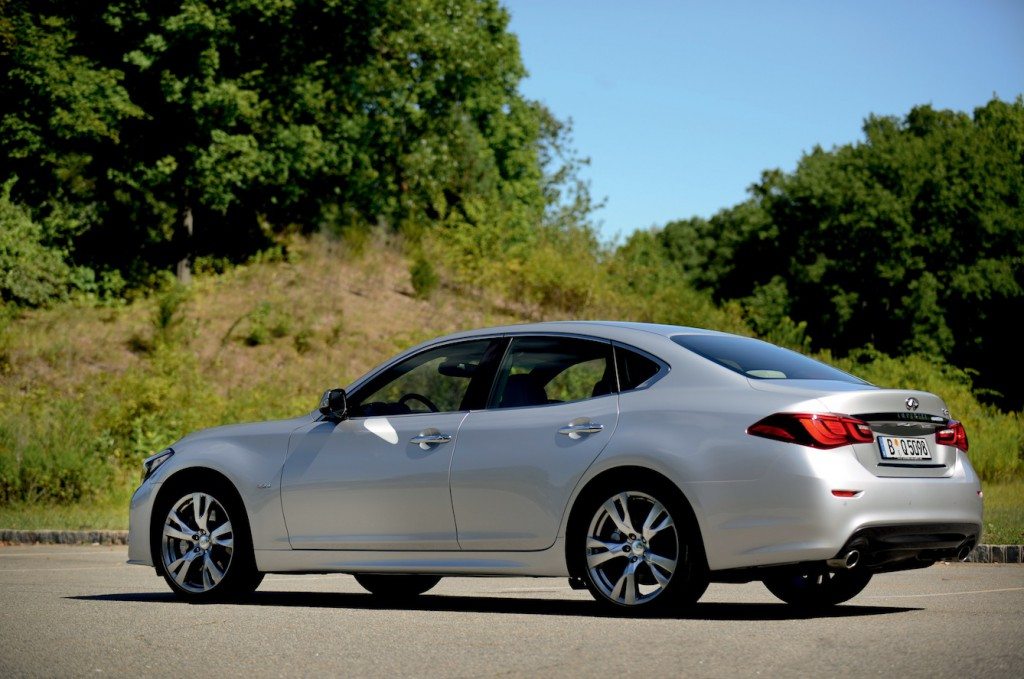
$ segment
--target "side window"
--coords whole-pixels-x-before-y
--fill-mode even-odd
[[[658,363],[634,351],[616,345],[615,352],[618,364],[618,375],[621,392],[636,389],[658,373],[661,367]]]
[[[379,416],[437,412],[450,412],[468,409],[470,399],[475,390],[471,390],[471,386],[487,378],[482,368],[491,340],[478,340],[447,345],[419,353],[390,368],[357,392],[354,400],[349,402],[349,411],[354,416]]]
[[[579,401],[616,392],[615,376],[610,343],[561,337],[516,337],[512,342],[500,367],[490,407],[495,408],[520,407]]]

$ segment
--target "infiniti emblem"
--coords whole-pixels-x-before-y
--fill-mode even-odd
[[[906,408],[911,411],[916,411],[919,406],[919,402],[916,398],[912,397],[908,397],[905,402]]]

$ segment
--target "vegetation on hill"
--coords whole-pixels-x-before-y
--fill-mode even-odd
[[[625,309],[614,295],[589,300],[573,309],[513,302],[496,293],[459,294],[449,280],[425,298],[416,293],[402,242],[379,233],[354,256],[351,246],[332,237],[295,238],[281,255],[263,256],[219,274],[199,274],[187,290],[168,277],[161,288],[124,304],[101,304],[85,299],[9,316],[0,336],[0,517],[20,526],[124,527],[127,497],[138,481],[141,460],[190,430],[224,423],[293,416],[311,410],[323,389],[345,384],[403,348],[443,333],[479,326],[560,318],[618,317],[714,327],[728,316],[701,298],[688,299],[681,291]],[[1018,451],[1024,436],[1024,424],[1018,414],[1005,414],[973,397],[967,375],[920,357],[899,360],[862,352],[838,365],[880,385],[920,387],[942,394],[955,414],[965,422],[971,439],[970,458],[987,483],[1018,482],[1024,476]],[[614,269],[608,264],[595,279],[596,287],[613,291]],[[552,263],[561,273],[570,274],[569,265]]]

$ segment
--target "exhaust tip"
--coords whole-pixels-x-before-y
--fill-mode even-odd
[[[831,568],[843,570],[848,570],[853,568],[860,562],[860,552],[856,549],[852,549],[847,552],[835,558],[826,560],[826,564]]]
[[[957,556],[957,561],[966,561],[973,550],[974,546],[974,542],[968,542],[963,545],[958,549]]]

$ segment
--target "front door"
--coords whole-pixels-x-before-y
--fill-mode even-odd
[[[451,457],[458,445],[460,426],[475,400],[485,399],[489,381],[483,364],[492,340],[474,340],[427,349],[387,369],[351,395],[348,419],[338,423],[320,421],[295,433],[282,476],[282,503],[291,546],[296,549],[444,550],[458,549],[448,478]]]
[[[451,468],[451,490],[460,546],[466,550],[541,550],[553,545],[569,496],[583,474],[609,442],[618,421],[617,382],[610,343],[559,336],[526,336],[514,338],[497,374],[495,387],[487,409],[469,413],[462,425]]]

